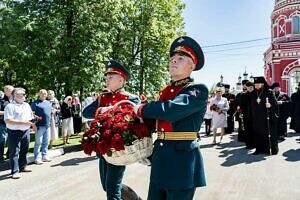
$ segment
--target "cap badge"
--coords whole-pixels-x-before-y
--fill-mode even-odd
[[[184,41],[184,37],[183,39],[182,37],[178,39],[178,42],[181,43]]]

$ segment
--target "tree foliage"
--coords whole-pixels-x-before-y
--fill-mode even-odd
[[[148,96],[152,96],[168,82],[167,72],[169,44],[178,36],[183,34],[183,21],[182,12],[185,5],[179,0],[108,0],[104,1],[94,0],[45,0],[35,1],[29,0],[17,1],[7,0],[0,10],[0,82],[4,84],[10,84],[23,87],[29,91],[32,96],[41,88],[52,89],[60,96],[78,92],[82,94],[86,94],[91,91],[100,91],[103,86],[103,74],[106,62],[110,59],[118,60],[131,70],[132,77],[125,88],[134,93],[147,93]]]

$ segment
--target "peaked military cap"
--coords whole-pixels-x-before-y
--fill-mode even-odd
[[[106,76],[109,73],[116,73],[120,75],[126,79],[124,80],[128,80],[130,78],[130,74],[128,70],[121,64],[118,62],[114,60],[110,60],[107,64],[106,67],[106,71],[104,75]]]
[[[194,62],[196,66],[194,70],[195,71],[199,70],[203,67],[204,63],[204,55],[202,50],[199,44],[193,39],[187,36],[183,36],[174,40],[170,48],[170,57],[171,57],[176,53],[182,53],[187,56],[191,57]]]
[[[242,85],[244,85],[249,81],[247,80],[243,80],[242,83]]]
[[[298,87],[300,87],[300,82],[298,82]]]
[[[272,84],[272,88],[279,87],[280,87],[280,84],[277,82],[276,82]]]
[[[223,84],[224,88],[229,89],[230,89],[230,85],[228,84]]]

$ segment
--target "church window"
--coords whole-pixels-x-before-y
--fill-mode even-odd
[[[300,34],[300,17],[298,16],[293,16],[292,21],[292,28],[293,34]]]

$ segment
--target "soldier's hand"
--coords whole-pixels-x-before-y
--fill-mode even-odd
[[[278,106],[279,105],[282,105],[283,103],[283,101],[277,101]]]
[[[265,105],[266,105],[266,108],[270,108],[271,106],[271,104],[267,102]]]

